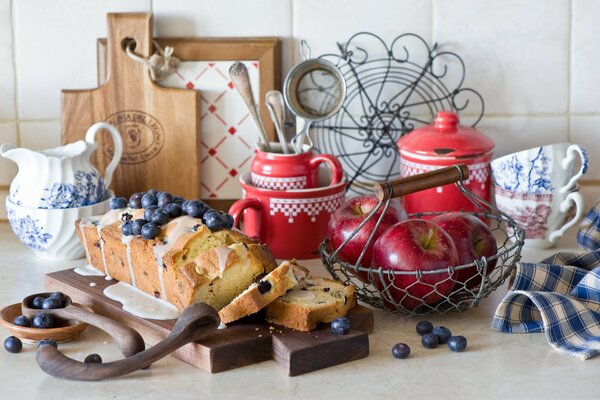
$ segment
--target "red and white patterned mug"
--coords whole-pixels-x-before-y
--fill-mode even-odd
[[[251,181],[254,186],[265,189],[280,190],[313,189],[319,186],[319,164],[325,163],[331,168],[331,179],[329,186],[339,184],[343,178],[343,171],[341,163],[335,156],[326,154],[316,154],[311,150],[298,154],[282,154],[281,147],[278,143],[271,143],[270,146],[276,152],[266,152],[258,149],[254,158],[251,164]]]
[[[259,188],[251,184],[250,174],[246,173],[240,179],[244,194],[244,198],[237,201],[230,207],[229,212],[234,218],[234,225],[239,228],[243,218],[243,230],[246,235],[259,237],[268,246],[275,257],[279,259],[307,259],[319,257],[319,246],[327,234],[327,226],[331,215],[344,201],[347,183],[345,179],[341,182],[329,186],[310,189],[294,190],[273,190]]]

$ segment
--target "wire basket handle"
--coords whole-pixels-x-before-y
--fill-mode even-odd
[[[374,186],[374,191],[378,199],[382,201],[412,193],[460,181],[466,180],[469,176],[469,171],[467,165],[463,164],[457,164],[457,165],[446,167],[420,174],[406,177],[378,184]]]

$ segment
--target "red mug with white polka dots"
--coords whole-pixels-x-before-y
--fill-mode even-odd
[[[251,181],[254,186],[265,189],[280,190],[311,189],[319,186],[319,165],[325,163],[331,170],[331,180],[328,185],[335,185],[341,182],[343,178],[343,170],[340,162],[335,156],[326,154],[316,154],[308,148],[305,152],[298,154],[292,153],[284,155],[281,151],[281,146],[277,143],[271,143],[270,146],[276,152],[266,152],[258,149],[254,158],[251,164]]]

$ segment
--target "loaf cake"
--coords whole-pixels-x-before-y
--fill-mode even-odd
[[[300,280],[296,287],[266,306],[266,321],[301,331],[309,331],[315,329],[318,323],[328,323],[339,317],[345,316],[356,304],[355,290],[354,286],[347,286],[331,279],[316,277],[309,277]]]
[[[219,311],[221,322],[226,324],[255,313],[259,311],[294,287],[298,284],[298,279],[308,276],[308,270],[300,266],[294,261],[285,261],[271,272],[252,285],[238,296],[229,304]]]
[[[270,272],[277,266],[274,258],[266,246],[258,243],[234,229],[223,229],[213,232],[203,223],[202,219],[184,215],[172,219],[161,227],[156,238],[150,239],[137,235],[122,235],[123,220],[143,218],[144,209],[113,209],[103,216],[76,221],[79,237],[85,249],[88,263],[106,275],[133,286],[149,294],[173,304],[180,310],[193,303],[204,302],[219,310],[229,303],[261,276]]]

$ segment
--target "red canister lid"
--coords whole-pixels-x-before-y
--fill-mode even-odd
[[[494,147],[494,143],[492,139],[475,129],[471,127],[459,125],[458,115],[450,111],[440,111],[437,114],[433,124],[421,127],[416,129],[402,137],[397,142],[398,148],[402,151],[423,155],[442,157],[473,157],[481,155],[491,151]]]

